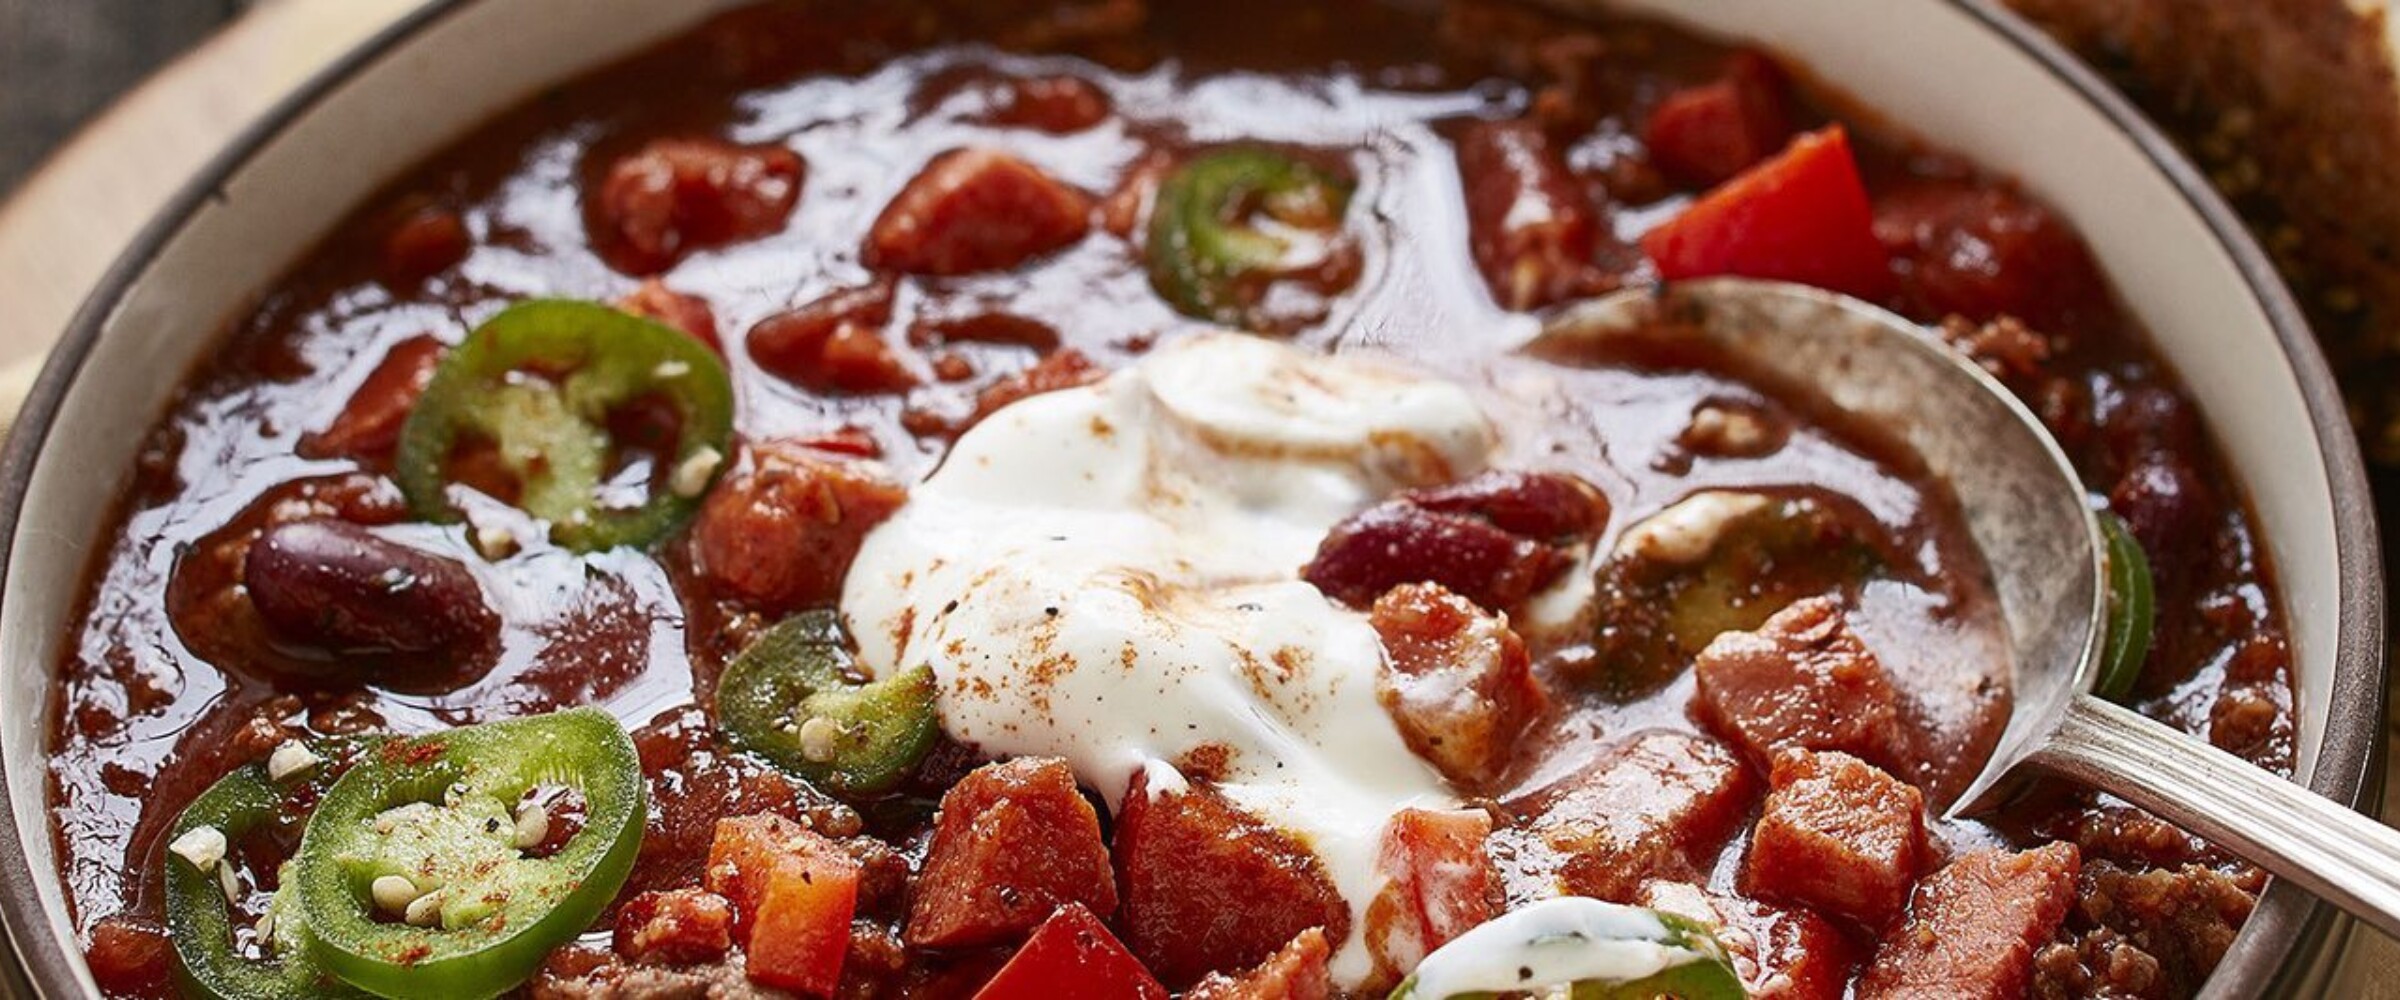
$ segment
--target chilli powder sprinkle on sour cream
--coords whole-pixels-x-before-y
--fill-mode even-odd
[[[1176,342],[1098,384],[1031,397],[995,413],[962,437],[948,459],[865,544],[847,579],[842,605],[866,665],[881,674],[928,664],[940,680],[942,726],[952,737],[990,754],[1061,756],[1116,809],[1136,772],[1148,770],[1152,795],[1182,785],[1174,765],[1197,751],[1224,758],[1218,790],[1314,850],[1355,914],[1374,895],[1376,846],[1386,820],[1401,808],[1455,805],[1440,777],[1406,747],[1375,693],[1385,650],[1364,615],[1333,602],[1297,575],[1333,524],[1393,491],[1447,481],[1482,469],[1494,444],[1492,428],[1462,388],[1373,360],[1314,354],[1248,336],[1219,333]],[[1355,984],[1370,962],[1355,933],[1335,956],[1336,978]]]

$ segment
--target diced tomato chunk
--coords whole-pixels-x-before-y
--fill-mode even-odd
[[[86,953],[87,963],[96,982],[114,995],[144,996],[159,995],[168,988],[178,964],[172,943],[166,931],[151,921],[119,914],[102,919],[93,925]]]
[[[1364,914],[1364,938],[1382,978],[1397,980],[1435,949],[1498,914],[1503,890],[1484,846],[1493,829],[1491,815],[1476,809],[1437,811],[1411,808],[1394,815],[1385,828],[1376,867],[1386,882]]]
[[[1755,780],[1732,751],[1711,739],[1671,730],[1646,730],[1620,740],[1579,772],[1507,804],[1522,824],[1493,834],[1493,857],[1511,883],[1511,895],[1575,894],[1617,902],[1631,901],[1644,881],[1654,878],[1692,881],[1734,829],[1751,803]]]
[[[1104,90],[1081,76],[1063,75],[1005,79],[994,89],[992,106],[986,118],[991,124],[1029,128],[1054,134],[1079,132],[1097,125],[1111,114],[1112,103]]]
[[[1455,145],[1468,219],[1471,253],[1494,299],[1505,309],[1526,310],[1608,290],[1615,281],[1593,263],[1603,232],[1599,212],[1540,127],[1531,121],[1474,122],[1458,134]]]
[[[835,599],[865,535],[906,501],[905,490],[884,476],[877,465],[817,452],[795,443],[770,441],[748,446],[748,462],[727,475],[707,495],[691,529],[696,568],[703,579],[727,594],[769,611],[791,611]]]
[[[2019,853],[1991,850],[1967,854],[1917,884],[1906,921],[1885,936],[1855,989],[1858,1000],[2007,1000],[2025,995],[2035,950],[2050,941],[2074,901],[2081,856],[2073,844],[2057,842]]]
[[[1722,632],[1694,661],[1696,715],[1762,765],[1771,763],[1780,749],[1836,750],[1891,766],[1900,755],[1900,723],[1897,691],[1879,660],[1850,627],[1840,603],[1820,597],[1801,600],[1772,616],[1754,632]]]
[[[722,957],[731,949],[734,913],[731,903],[720,895],[694,888],[636,894],[619,908],[611,940],[616,953],[637,963],[676,965],[713,961]]]
[[[664,271],[692,251],[757,238],[780,230],[799,200],[806,167],[798,153],[777,144],[739,145],[713,138],[661,138],[613,162],[584,200],[586,224],[595,250],[611,267],[628,274],[647,275]]]
[[[904,932],[912,946],[944,948],[996,944],[1033,930],[1064,904],[1080,903],[1099,915],[1115,912],[1118,894],[1096,811],[1078,790],[1068,765],[1056,758],[1027,758],[979,767],[945,793]]]
[[[1645,884],[1636,902],[1647,907],[1684,916],[1714,928],[1751,995],[1786,1000],[1841,1000],[1846,994],[1857,949],[1834,923],[1804,908],[1783,908],[1735,896],[1716,894],[1685,882],[1653,881]]]
[[[1092,198],[1013,155],[990,149],[970,148],[943,153],[926,166],[879,215],[868,236],[863,256],[870,267],[920,274],[955,275],[1008,269],[1081,240],[1090,228]]]
[[[1705,194],[1683,212],[1643,237],[1641,246],[1668,280],[1728,275],[1796,282],[1879,301],[1892,283],[1888,253],[1874,230],[1874,217],[1844,129],[1832,126],[1797,138],[1784,151]]]
[[[1780,69],[1763,54],[1746,51],[1736,55],[1724,75],[1717,80],[1671,93],[1658,104],[1645,125],[1643,138],[1654,164],[1676,182],[1696,188],[1717,185],[1771,156],[1785,145],[1793,131],[1785,80]]]
[[[1089,909],[1070,902],[1045,920],[992,979],[975,996],[977,1000],[1167,1000],[1168,992]]]
[[[388,461],[397,446],[400,431],[446,351],[446,345],[430,334],[414,336],[395,345],[368,375],[339,414],[322,430],[305,435],[298,446],[301,455],[313,458],[346,457],[379,464]]]
[[[1182,996],[1184,1000],[1328,1000],[1334,990],[1330,969],[1331,948],[1321,930],[1311,929],[1296,937],[1280,951],[1258,966],[1237,976],[1214,972]]]
[[[1321,927],[1332,939],[1347,939],[1351,914],[1318,860],[1306,847],[1202,783],[1152,792],[1148,768],[1135,774],[1118,814],[1115,847],[1127,944],[1167,984],[1186,987],[1211,971],[1244,969],[1267,959],[1304,930]]]
[[[1848,918],[1867,928],[1881,928],[1900,912],[1928,855],[1921,792],[1847,753],[1785,750],[1774,759],[1770,793],[1752,835],[1742,874],[1745,891]]]
[[[770,814],[720,820],[705,876],[707,889],[731,900],[737,913],[736,933],[745,948],[745,972],[756,983],[813,997],[833,997],[849,946],[861,875],[859,863],[839,845],[784,817]]]
[[[381,278],[388,287],[407,289],[464,261],[473,249],[473,238],[462,216],[456,210],[418,200],[399,215],[383,240]]]
[[[1506,768],[1519,735],[1547,709],[1548,696],[1531,672],[1530,658],[1522,641],[1503,619],[1436,584],[1402,584],[1376,600],[1369,617],[1387,652],[1385,667],[1377,675],[1378,697],[1410,748],[1454,781],[1473,786],[1495,782]]]
[[[706,298],[674,291],[655,278],[645,280],[633,291],[617,301],[616,306],[624,312],[655,321],[682,331],[706,344],[712,352],[723,353],[713,310]]]

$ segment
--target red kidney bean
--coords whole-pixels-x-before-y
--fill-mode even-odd
[[[1562,546],[1597,532],[1608,516],[1607,500],[1584,482],[1565,474],[1495,470],[1446,486],[1405,492],[1342,521],[1331,530],[1301,576],[1334,599],[1364,608],[1398,585],[1435,582],[1489,610],[1506,610],[1547,584],[1572,560]]]
[[[1436,582],[1486,608],[1505,609],[1517,603],[1564,567],[1562,556],[1549,546],[1509,533],[1473,516],[1430,511],[1402,500],[1377,505],[1337,525],[1328,535],[1313,560],[1302,570],[1302,577],[1328,595],[1354,607],[1366,607],[1395,585],[1417,582]]]
[[[2158,569],[2183,565],[2197,556],[2196,549],[2206,541],[2207,518],[2213,505],[2206,483],[2188,462],[2174,453],[2148,452],[2125,470],[2110,491],[2109,506],[2124,519],[2153,562],[2166,564]]]
[[[1610,507],[1604,496],[1574,476],[1556,473],[1531,473],[1514,470],[1491,470],[1455,484],[1404,493],[1402,498],[1419,507],[1438,512],[1472,514],[1509,533],[1555,543],[1592,535],[1606,522]]]
[[[337,653],[424,653],[465,648],[493,636],[499,625],[471,574],[458,562],[382,538],[361,527],[338,519],[310,519],[276,525],[263,532],[249,548],[243,570],[244,589],[261,616],[281,638]]]

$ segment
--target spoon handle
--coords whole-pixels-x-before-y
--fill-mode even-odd
[[[2147,717],[2085,694],[2068,707],[2063,724],[2046,747],[2029,757],[2028,764],[2123,798],[2313,892],[2396,938],[2400,938],[2400,832],[2388,827]]]

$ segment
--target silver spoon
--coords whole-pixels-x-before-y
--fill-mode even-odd
[[[2013,651],[2011,715],[1989,761],[1948,810],[1952,817],[1992,811],[2006,802],[2029,776],[2044,772],[2119,796],[2333,902],[2392,936],[2400,937],[2400,833],[2177,730],[2093,695],[2105,639],[2104,542],[2072,465],[2035,416],[1992,377],[1915,323],[1847,296],[1797,285],[1721,277],[1624,292],[1571,306],[1544,323],[1541,342],[1588,341],[1641,330],[1666,317],[1775,377],[1813,387],[1833,404],[1889,430],[1921,457],[1931,474],[1949,483],[1990,571]]]

